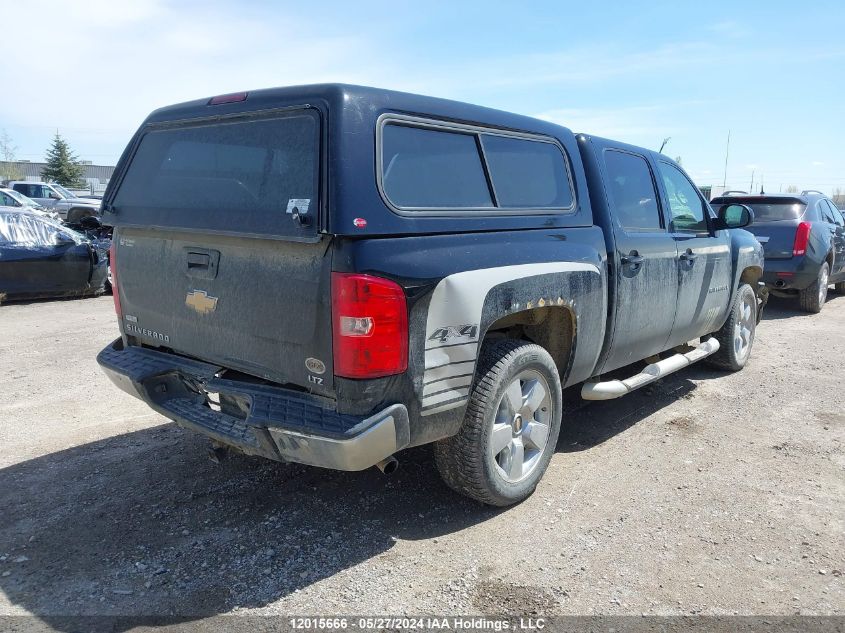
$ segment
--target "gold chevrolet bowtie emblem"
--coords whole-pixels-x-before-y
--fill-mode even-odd
[[[206,314],[214,311],[218,302],[218,298],[209,296],[206,291],[198,290],[192,290],[186,295],[185,305],[194,310],[200,314]]]

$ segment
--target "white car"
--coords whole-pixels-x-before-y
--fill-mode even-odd
[[[48,211],[40,204],[17,191],[4,187],[0,187],[0,207],[4,207],[17,210],[27,210],[43,217],[48,217],[55,220],[59,219],[58,213],[52,211]]]

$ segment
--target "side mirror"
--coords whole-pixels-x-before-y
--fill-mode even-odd
[[[61,198],[58,194],[52,191],[48,194],[48,196],[49,198],[55,200],[60,200]]]
[[[753,223],[754,219],[754,214],[752,209],[746,205],[737,203],[724,204],[720,207],[717,215],[716,226],[717,230],[740,228],[746,227]]]

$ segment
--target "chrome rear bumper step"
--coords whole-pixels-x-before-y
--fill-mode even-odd
[[[624,380],[613,380],[601,382],[585,382],[581,391],[581,397],[586,400],[605,400],[614,399],[625,395],[639,388],[686,367],[711,355],[719,350],[720,344],[716,339],[711,337],[689,352],[675,354],[667,358],[648,365],[640,372]]]

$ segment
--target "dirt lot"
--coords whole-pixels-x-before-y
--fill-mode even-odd
[[[609,614],[845,614],[845,469],[842,377],[845,346],[845,298],[833,295],[821,315],[809,317],[782,300],[769,307],[747,370],[730,376],[696,366],[619,401],[586,405],[570,395],[557,454],[535,495],[518,507],[494,511],[452,494],[438,479],[427,447],[402,453],[400,471],[388,478],[375,470],[348,474],[236,456],[217,466],[206,458],[206,440],[181,430],[111,386],[95,365],[95,353],[117,334],[110,297],[0,307],[0,614],[35,613],[46,621],[60,614],[177,614],[197,618],[230,612],[322,614],[474,613]]]

